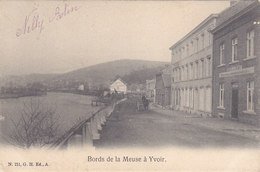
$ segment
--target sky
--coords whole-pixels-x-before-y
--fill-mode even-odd
[[[11,75],[18,75],[34,73],[62,73],[88,66],[109,61],[123,59],[135,59],[170,62],[171,59],[169,47],[175,43],[211,14],[220,12],[229,6],[229,1],[37,1],[2,1],[0,4],[0,76]]]

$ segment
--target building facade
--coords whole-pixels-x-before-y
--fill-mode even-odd
[[[153,80],[146,80],[146,94],[147,100],[148,98],[151,102],[155,103],[155,79],[151,79]]]
[[[118,93],[122,93],[126,94],[127,90],[127,84],[121,79],[119,78],[113,82],[110,86],[110,92],[112,93],[116,92]]]
[[[259,125],[260,117],[260,62],[260,8],[259,1],[242,1],[237,3],[220,13],[215,29],[212,32],[214,36],[213,43],[213,115],[225,118],[226,119],[233,119],[253,124]]]
[[[171,70],[171,66],[166,66],[161,72],[156,75],[155,82],[155,104],[165,107],[169,107],[171,103],[171,75],[170,77]]]
[[[178,110],[185,111],[191,113],[195,113],[203,115],[211,115],[212,101],[212,53],[213,37],[210,31],[215,27],[217,16],[216,14],[212,14],[179,41],[171,47],[170,47],[172,59],[171,60],[172,69],[171,74],[171,88],[172,96],[171,105],[174,110]]]

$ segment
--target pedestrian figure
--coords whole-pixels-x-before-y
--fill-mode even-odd
[[[142,99],[144,110],[148,110],[149,103],[148,99],[144,96],[142,96]]]

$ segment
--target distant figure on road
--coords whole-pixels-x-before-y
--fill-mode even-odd
[[[147,98],[143,95],[142,97],[143,107],[144,105],[144,110],[148,110],[149,102]]]

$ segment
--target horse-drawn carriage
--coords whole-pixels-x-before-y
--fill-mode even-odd
[[[139,99],[138,98],[137,103],[136,107],[137,105],[137,110],[140,111],[144,110],[142,111],[148,110],[149,102],[149,100],[144,96],[143,95],[141,100]]]

